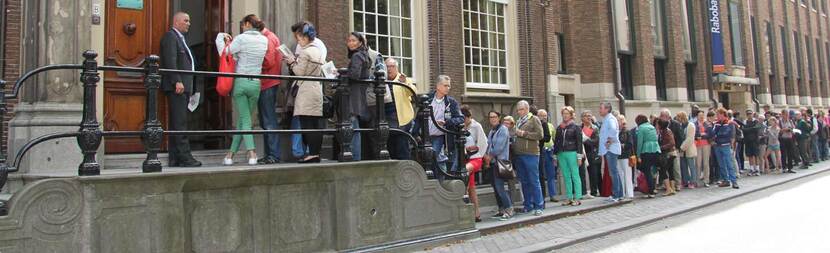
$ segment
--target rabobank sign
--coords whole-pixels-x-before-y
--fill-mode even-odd
[[[724,57],[721,23],[720,14],[720,9],[719,0],[709,0],[709,23],[711,35],[711,56],[713,68],[713,72],[716,74],[725,72]]]

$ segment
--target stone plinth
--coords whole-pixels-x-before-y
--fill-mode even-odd
[[[415,240],[426,241],[475,236],[472,207],[463,203],[464,185],[459,181],[446,182],[442,185],[434,180],[427,180],[424,171],[417,163],[409,161],[383,161],[379,162],[337,163],[314,165],[293,165],[277,167],[235,167],[167,170],[157,174],[139,174],[134,171],[125,172],[105,171],[106,175],[87,177],[30,174],[26,186],[11,198],[9,216],[0,218],[0,252],[298,252],[364,250],[401,250]]]

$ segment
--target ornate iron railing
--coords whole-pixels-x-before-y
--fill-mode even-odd
[[[83,64],[60,64],[44,66],[28,72],[15,81],[10,94],[6,94],[5,90],[7,82],[0,79],[0,122],[6,123],[5,114],[7,109],[6,100],[18,98],[21,89],[27,80],[41,73],[54,70],[81,70],[80,80],[83,84],[83,108],[79,131],[48,134],[31,140],[20,148],[11,162],[7,161],[5,147],[0,152],[0,190],[5,183],[9,173],[19,171],[20,163],[29,150],[39,144],[53,139],[75,137],[83,155],[83,159],[78,169],[78,176],[93,176],[101,174],[101,166],[95,158],[103,137],[141,137],[144,148],[147,155],[142,165],[142,173],[161,172],[163,168],[158,156],[160,151],[163,136],[183,135],[192,136],[223,136],[243,134],[294,134],[311,132],[335,135],[340,145],[340,154],[336,156],[339,162],[353,161],[351,139],[355,132],[374,134],[378,143],[376,158],[384,160],[390,158],[386,143],[391,131],[403,135],[415,146],[415,160],[421,164],[431,177],[439,176],[452,179],[466,180],[466,173],[457,173],[436,168],[433,163],[434,157],[429,132],[429,125],[433,115],[429,99],[426,95],[417,95],[416,101],[417,115],[415,123],[420,125],[420,133],[413,133],[390,127],[385,117],[385,104],[383,99],[376,99],[377,119],[374,128],[352,128],[348,106],[350,85],[370,85],[377,98],[384,98],[387,85],[395,85],[408,88],[414,94],[418,94],[412,88],[402,83],[384,80],[384,72],[374,73],[374,79],[356,80],[350,78],[347,69],[339,69],[339,78],[329,78],[302,76],[270,75],[259,75],[166,69],[159,68],[159,57],[155,55],[147,56],[144,67],[99,66],[96,60],[98,55],[95,51],[87,51],[83,53]],[[289,81],[316,81],[333,84],[330,88],[335,89],[336,113],[337,121],[334,128],[315,129],[245,130],[199,130],[177,131],[164,130],[158,116],[158,93],[161,83],[161,75],[168,73],[183,74],[192,76],[273,79]],[[97,119],[96,90],[102,71],[130,72],[144,75],[146,93],[144,127],[139,131],[103,131]],[[454,137],[457,155],[459,164],[464,164],[466,159],[464,153],[464,138],[470,134],[460,126],[449,126],[457,131],[440,126],[432,119],[432,124],[442,131]],[[5,134],[0,126],[0,136]]]

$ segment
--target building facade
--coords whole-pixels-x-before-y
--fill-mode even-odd
[[[827,65],[830,58],[827,0],[440,0],[209,0],[201,1],[131,0],[3,0],[2,78],[13,81],[23,72],[47,64],[80,62],[83,49],[99,51],[99,65],[140,66],[146,56],[158,53],[160,37],[170,26],[169,18],[176,10],[190,12],[193,26],[187,37],[200,70],[216,70],[213,39],[218,32],[238,33],[237,23],[245,14],[258,14],[285,44],[295,44],[289,28],[296,21],[307,20],[315,24],[329,49],[329,57],[339,68],[347,65],[345,39],[350,31],[366,32],[371,47],[399,61],[403,72],[415,79],[419,92],[429,92],[437,75],[448,74],[453,80],[451,95],[472,106],[475,117],[483,120],[489,110],[512,113],[516,102],[523,99],[552,112],[553,121],[559,122],[559,108],[569,105],[581,110],[597,110],[601,101],[619,102],[619,108],[629,115],[657,113],[657,109],[688,110],[693,103],[705,108],[716,104],[739,110],[767,105],[776,107],[809,106],[824,108],[830,103]],[[7,141],[12,154],[24,143],[43,134],[76,129],[80,118],[81,88],[78,72],[45,73],[27,85],[7,117],[11,117]],[[144,96],[141,78],[120,73],[104,73],[98,91],[99,117],[105,130],[135,130],[141,127]],[[199,80],[197,89],[205,95],[190,124],[195,129],[228,129],[234,124],[228,100],[212,92],[212,80]],[[23,172],[74,170],[80,156],[73,140],[37,148],[38,157],[25,158]],[[102,146],[102,155],[143,152],[138,138],[107,138]],[[223,149],[228,145],[224,138],[195,138],[195,149]],[[167,111],[163,102],[159,115]]]

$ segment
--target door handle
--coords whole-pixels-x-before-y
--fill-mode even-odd
[[[123,26],[123,32],[129,36],[130,36],[134,35],[137,29],[137,25],[134,23],[128,23]]]

